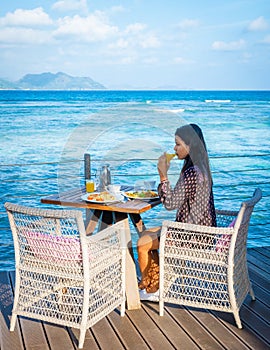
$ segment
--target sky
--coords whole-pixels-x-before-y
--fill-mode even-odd
[[[89,77],[102,84],[109,89],[171,89],[226,90],[270,90],[270,0],[262,0],[110,0],[10,0],[1,2],[0,11],[0,78],[16,81],[28,73],[35,74],[46,72],[56,73],[60,71],[73,76]]]

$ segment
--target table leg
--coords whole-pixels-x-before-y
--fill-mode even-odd
[[[100,210],[92,210],[86,209],[86,221],[85,225],[86,229],[86,235],[91,235],[94,231],[102,214],[102,211]]]
[[[138,214],[129,214],[129,215],[134,226],[140,238],[141,236],[143,231],[147,230],[146,229],[145,225],[140,215]]]
[[[114,212],[115,223],[116,222],[117,222],[125,219],[129,217],[128,216],[126,213]],[[127,247],[128,245],[129,252],[131,256],[135,263],[135,259],[134,257],[132,244],[131,235],[130,238],[127,242]]]
[[[113,217],[113,213],[110,211],[103,211],[101,219],[99,222],[99,231],[100,231],[113,224],[114,220]]]
[[[113,213],[108,211],[94,210],[92,210],[86,209],[86,224],[85,222],[86,229],[86,233],[87,235],[91,235],[95,229],[97,225],[98,224],[99,224],[98,228],[98,232],[113,224]]]

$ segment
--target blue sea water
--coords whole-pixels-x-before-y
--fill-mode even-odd
[[[175,130],[178,126],[188,123],[196,123],[201,126],[207,143],[213,175],[216,207],[237,210],[242,201],[250,197],[257,186],[263,190],[263,198],[256,208],[251,221],[248,242],[249,247],[269,245],[270,222],[269,218],[270,196],[269,178],[270,160],[270,91],[0,91],[0,115],[1,119],[0,138],[1,161],[0,206],[0,270],[14,269],[14,255],[12,238],[3,204],[7,201],[29,205],[44,207],[40,202],[41,197],[69,188],[80,186],[83,180],[83,157],[86,152],[91,153],[93,175],[105,161],[110,163],[114,182],[140,185],[143,181],[151,179],[158,181],[156,162],[159,155],[166,150],[173,151]],[[175,213],[166,211],[160,206],[144,214],[143,218],[147,226],[158,224],[165,218],[173,219]],[[181,165],[181,161],[172,161],[170,176],[172,183],[177,179]]]

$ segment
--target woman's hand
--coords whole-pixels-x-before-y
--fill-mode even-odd
[[[157,166],[160,177],[160,181],[168,180],[167,179],[167,174],[170,164],[167,160],[166,156],[166,152],[163,153],[165,154],[163,154],[159,157]]]

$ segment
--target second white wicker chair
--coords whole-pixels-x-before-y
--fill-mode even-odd
[[[168,302],[183,305],[207,309],[211,309],[233,313],[238,328],[243,328],[239,315],[239,310],[248,292],[255,301],[255,297],[249,280],[246,254],[246,245],[249,222],[254,206],[262,197],[261,189],[257,189],[254,193],[253,198],[242,203],[241,207],[239,212],[217,211],[217,220],[218,227],[211,227],[168,221],[163,223],[160,241],[160,316],[164,314],[164,302]]]
[[[86,236],[81,212],[77,210],[47,210],[27,207],[6,203],[5,207],[7,211],[14,241],[16,264],[16,287],[10,328],[13,332],[16,323],[17,315],[24,316],[80,329],[79,348],[83,348],[86,330],[121,305],[121,317],[125,312],[125,261],[126,245],[124,241],[125,231],[129,229],[127,220],[123,220],[92,236]]]

